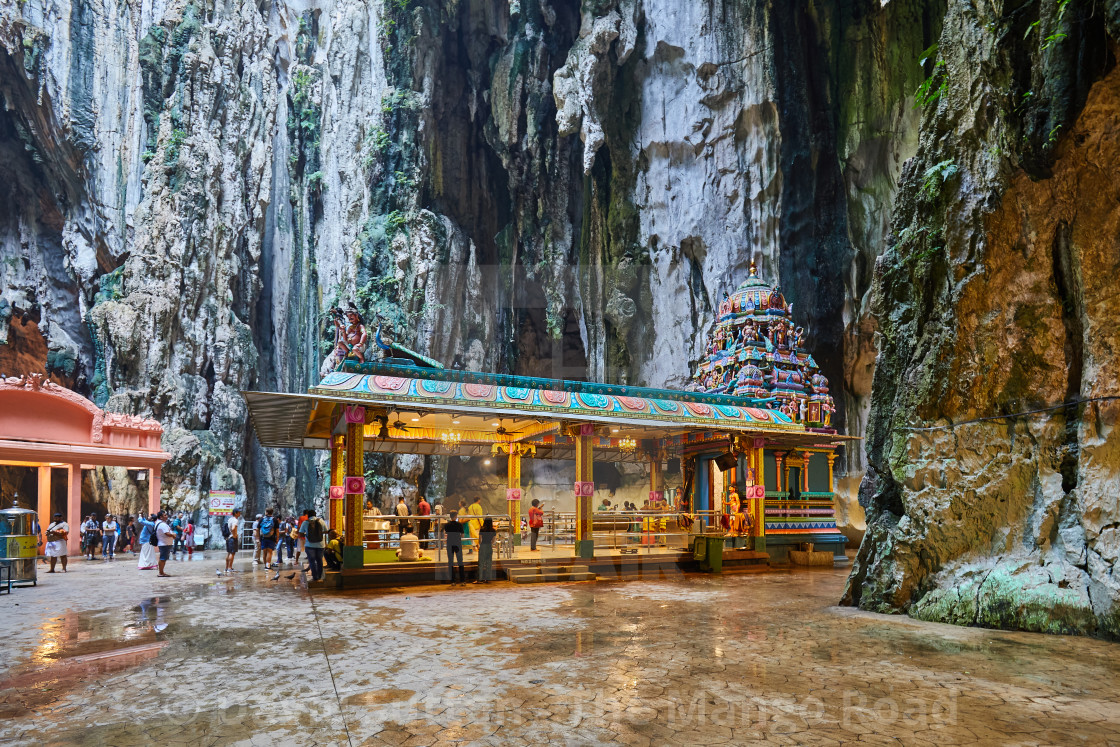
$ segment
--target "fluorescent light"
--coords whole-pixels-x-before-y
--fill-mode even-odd
[[[413,422],[417,422],[421,419],[420,418],[415,416],[411,418],[412,423]]]
[[[500,427],[500,422],[492,422],[491,425],[495,427]]]
[[[614,433],[620,432],[618,428],[613,428],[612,431]]]

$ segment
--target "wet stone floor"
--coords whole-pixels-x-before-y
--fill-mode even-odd
[[[216,556],[169,564],[170,580],[137,571],[132,560],[73,562],[69,574],[40,575],[41,585],[0,597],[0,628],[5,650],[0,669],[0,744],[190,745],[677,744],[1120,744],[1120,646],[1096,640],[959,628],[836,608],[846,575],[843,569],[534,586],[426,587],[393,592],[309,593],[285,568],[278,579],[241,559],[234,577],[216,577]]]

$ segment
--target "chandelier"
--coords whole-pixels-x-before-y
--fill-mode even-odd
[[[618,446],[621,451],[628,453],[633,453],[637,447],[637,441],[633,438],[628,436],[618,439]]]
[[[451,431],[441,433],[440,438],[443,446],[450,448],[458,447],[461,443],[462,439],[462,433]]]

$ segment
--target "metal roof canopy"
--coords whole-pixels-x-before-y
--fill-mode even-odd
[[[404,429],[390,428],[390,439],[378,438],[379,423],[365,425],[365,450],[377,453],[409,453],[429,455],[489,456],[495,444],[524,443],[535,445],[539,458],[573,459],[572,443],[538,443],[542,424],[555,424],[554,433],[565,423],[592,422],[610,427],[610,438],[659,439],[672,454],[694,442],[664,443],[689,434],[708,433],[717,436],[734,433],[764,437],[769,445],[833,447],[856,437],[810,431],[800,427],[765,427],[756,423],[694,424],[678,422],[649,413],[592,413],[568,410],[528,409],[511,405],[470,401],[424,402],[413,396],[382,392],[322,394],[313,389],[309,394],[243,392],[260,444],[266,447],[328,449],[332,414],[335,404],[363,405],[388,418],[391,427],[398,420]],[[640,451],[630,453],[613,446],[596,445],[596,452],[611,461],[644,462],[648,457]],[[464,440],[457,446],[445,446],[434,431],[461,431]],[[496,434],[498,428],[505,428],[506,434]]]

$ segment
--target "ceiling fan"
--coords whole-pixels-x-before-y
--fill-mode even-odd
[[[392,428],[402,431],[407,431],[411,427],[407,425],[399,419],[400,412],[395,414],[397,419],[392,424]]]
[[[505,429],[503,420],[499,419],[499,427],[495,430],[496,434],[501,435],[507,435],[508,433],[507,429]]]

